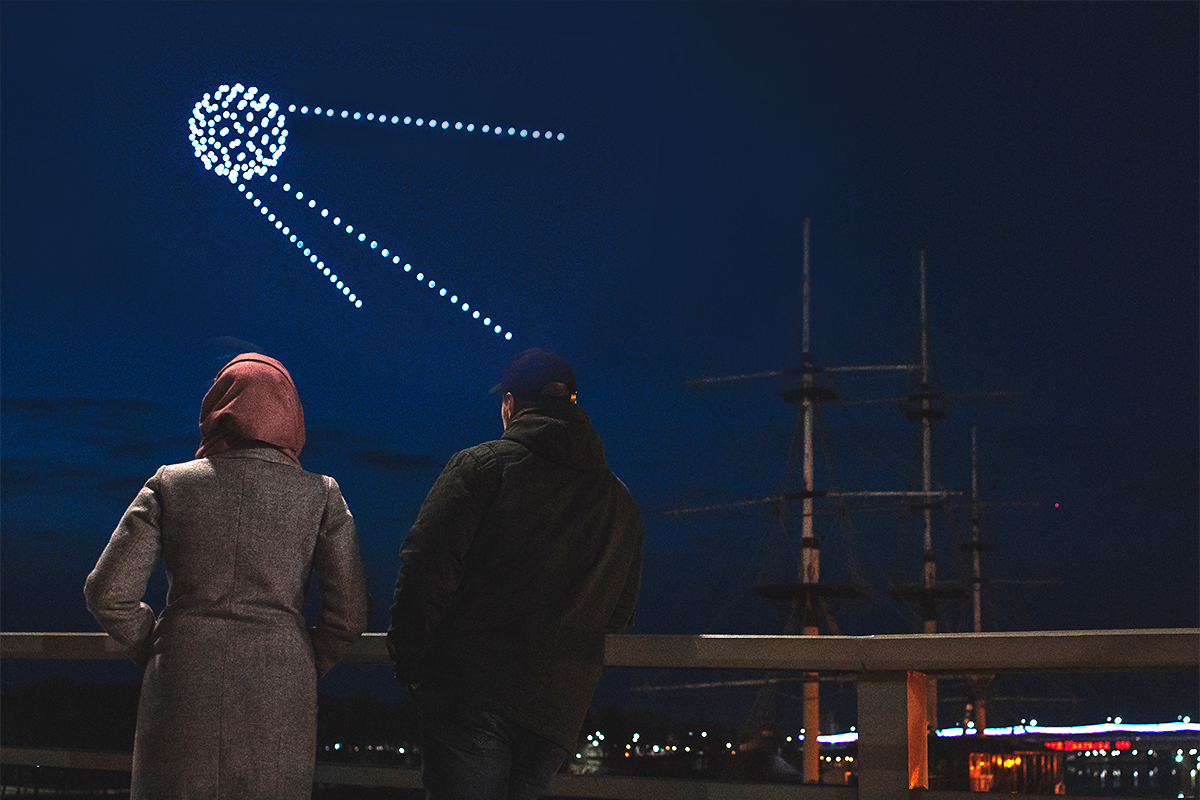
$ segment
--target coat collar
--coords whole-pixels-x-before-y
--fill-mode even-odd
[[[554,462],[578,471],[593,473],[602,472],[607,469],[602,442],[595,431],[587,414],[581,407],[571,403],[556,408],[534,407],[522,411],[510,420],[502,438],[518,442],[533,452]]]
[[[215,459],[245,458],[283,464],[299,468],[296,461],[273,447],[254,447],[230,450],[208,456],[208,458]]]

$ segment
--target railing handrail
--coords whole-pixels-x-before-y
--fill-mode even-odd
[[[908,670],[932,674],[1069,671],[1113,671],[1178,670],[1200,667],[1200,629],[1134,629],[1124,630],[912,634],[860,636],[634,635],[610,636],[606,644],[605,664],[613,667],[756,668],[857,673]]]
[[[1078,672],[1184,670],[1200,668],[1200,628],[1074,631],[911,634],[864,636],[702,635],[619,634],[607,636],[604,661],[609,667],[712,669],[783,669],[855,673],[910,670],[932,675],[1016,672]],[[0,632],[0,659],[63,660],[123,660],[126,651],[105,633]],[[383,633],[366,633],[344,658],[344,663],[390,665]]]
[[[696,798],[805,797],[815,800],[912,800],[911,788],[927,786],[926,676],[1015,672],[1078,672],[1200,669],[1200,628],[1167,629],[857,636],[649,635],[612,635],[606,641],[604,663],[611,667],[713,669],[776,669],[855,674],[858,685],[858,787],[797,786],[761,788],[757,786],[610,776],[598,779],[559,775],[555,778],[554,793],[619,799],[651,796],[647,781],[656,782],[652,796],[685,800]],[[104,633],[0,633],[0,659],[65,660],[121,660],[125,649]],[[413,770],[318,765],[324,778],[355,785],[413,786],[417,779]],[[346,663],[389,665],[384,633],[370,633],[354,644]],[[48,751],[21,751],[3,747],[0,762],[46,758]],[[49,756],[68,759],[76,767],[96,757],[69,752]],[[969,795],[924,792],[930,798],[969,799]]]

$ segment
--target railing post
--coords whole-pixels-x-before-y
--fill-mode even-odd
[[[907,800],[911,789],[928,788],[928,768],[926,706],[926,675],[913,671],[860,672],[857,683],[858,705],[858,795],[861,800]]]

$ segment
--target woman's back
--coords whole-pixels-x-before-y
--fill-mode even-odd
[[[129,506],[85,586],[88,607],[104,627],[145,668],[135,740],[132,793],[133,798],[225,798],[247,800],[309,797],[315,751],[316,679],[340,659],[367,624],[370,611],[354,523],[335,480],[299,469],[298,454],[303,442],[303,420],[290,378],[278,363],[260,356],[250,363],[231,361],[234,378],[223,383],[224,369],[206,399],[201,428],[206,436],[195,461],[161,467]],[[256,396],[237,381],[255,380],[266,369],[285,375],[284,399],[295,406],[286,410],[298,423],[252,437],[220,424],[220,412]],[[164,560],[169,584],[166,608],[157,619],[141,598],[158,557]],[[309,582],[315,571],[320,595],[320,613],[311,632],[302,616]],[[218,390],[226,402],[208,403]],[[281,440],[270,447],[263,435]]]
[[[322,477],[279,462],[283,457],[271,449],[239,450],[164,468],[159,476],[162,511],[162,555],[170,583],[163,622],[178,614],[240,619],[256,619],[302,613],[306,584],[327,497]]]

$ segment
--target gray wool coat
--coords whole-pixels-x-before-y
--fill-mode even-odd
[[[204,459],[161,467],[130,504],[84,587],[88,608],[104,628],[145,670],[139,703],[133,763],[133,799],[195,798],[240,800],[310,798],[316,743],[316,683],[345,653],[369,622],[370,608],[353,520],[334,479],[304,471],[273,447],[229,451]],[[150,573],[161,556],[170,582],[165,607],[158,618],[142,600]],[[321,603],[315,629],[309,630],[302,613],[312,572],[316,573]]]

